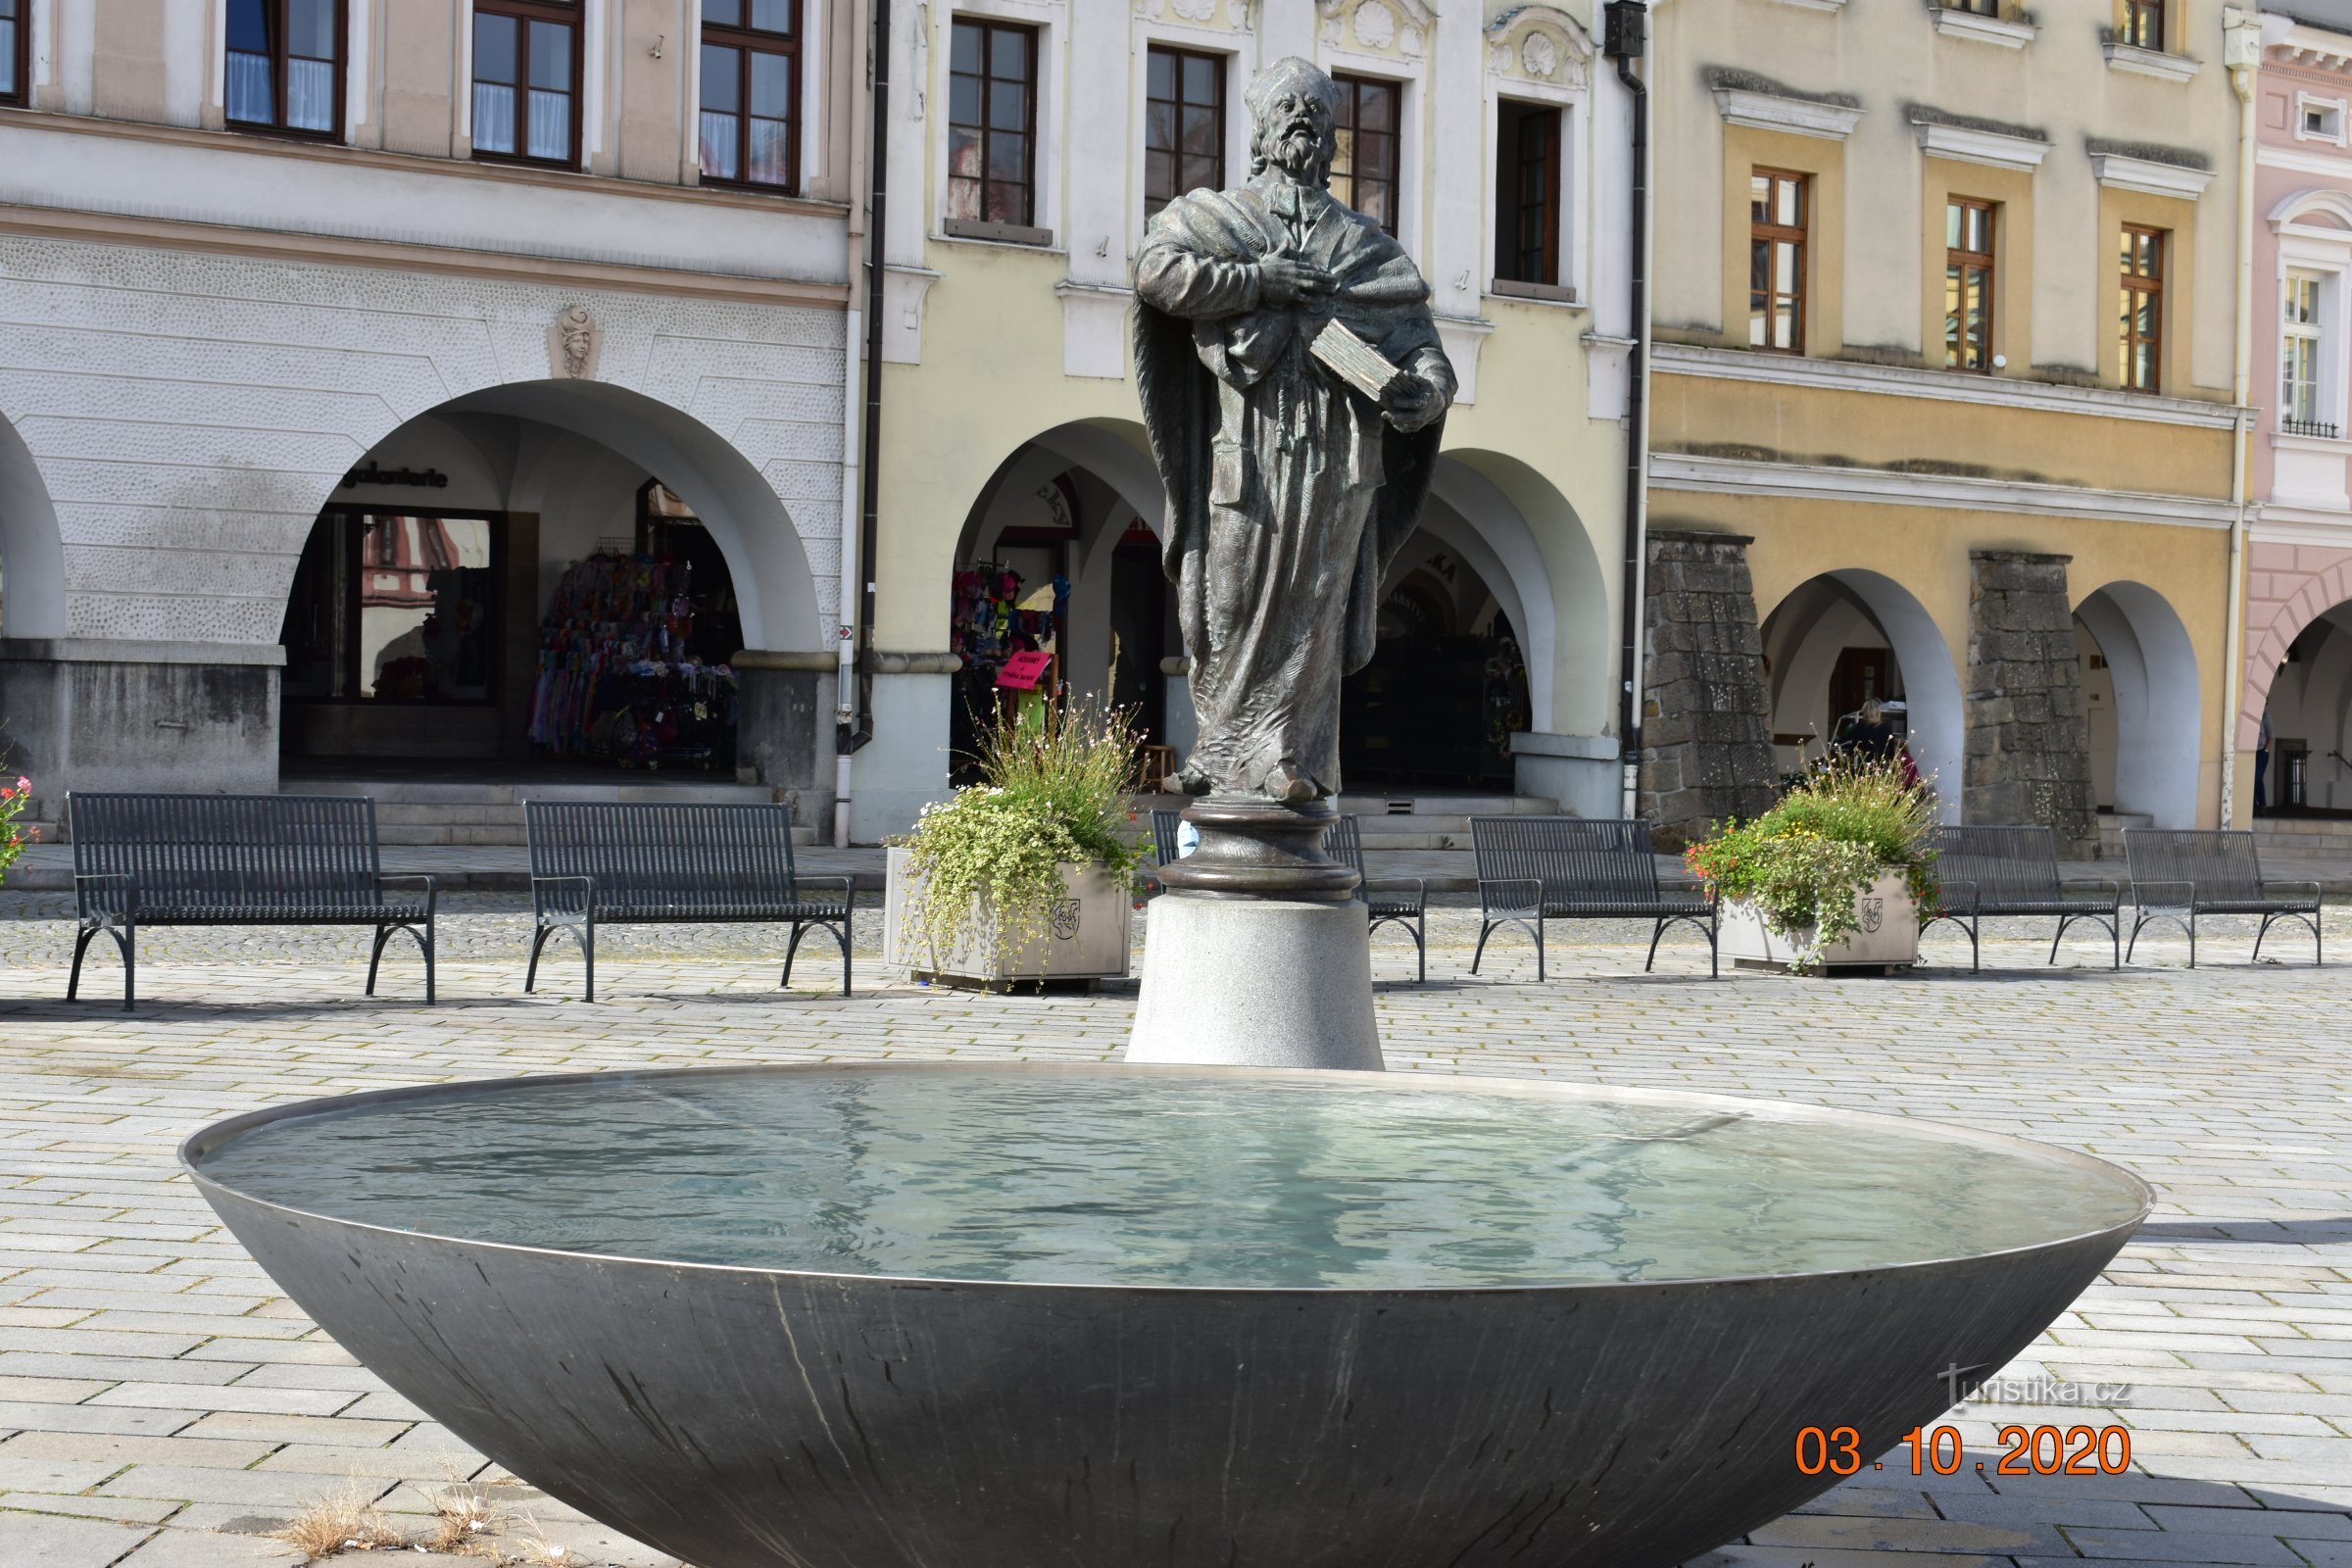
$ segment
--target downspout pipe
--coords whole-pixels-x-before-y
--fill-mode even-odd
[[[841,660],[837,669],[836,798],[833,843],[840,849],[850,845],[854,755],[873,740],[872,674],[878,529],[889,128],[891,0],[872,0],[869,57],[871,116],[866,157],[867,191],[864,259],[863,322],[864,329],[863,413],[858,467],[859,513],[855,551],[843,564],[844,619]]]
[[[1646,505],[1645,461],[1647,438],[1646,354],[1648,345],[1649,106],[1646,86],[1633,65],[1645,54],[1648,17],[1643,0],[1609,0],[1604,11],[1603,46],[1631,102],[1631,214],[1629,251],[1629,350],[1621,582],[1620,714],[1622,815],[1630,819],[1638,814],[1643,707],[1640,636],[1643,608]]]
[[[2220,827],[2230,828],[2235,822],[2237,726],[2244,676],[2245,609],[2244,603],[2249,475],[2255,174],[2257,142],[2255,77],[2262,52],[2260,20],[2253,12],[2233,6],[2224,8],[2225,61],[2238,103],[2237,268],[2234,312],[2235,351],[2232,399],[2238,413],[2232,428],[2232,520],[2229,536],[2226,658],[2221,711]]]

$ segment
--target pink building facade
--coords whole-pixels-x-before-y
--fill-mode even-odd
[[[2236,746],[2241,755],[2257,750],[2267,714],[2272,745],[2254,810],[2352,809],[2352,735],[2346,721],[2352,710],[2352,0],[2290,0],[2262,12],[2263,61],[2258,76],[2251,401],[2260,409],[2251,454],[2245,662]]]

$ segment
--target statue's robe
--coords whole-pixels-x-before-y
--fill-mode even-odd
[[[1455,385],[1428,306],[1429,286],[1395,239],[1325,193],[1267,172],[1234,192],[1196,191],[1173,202],[1152,220],[1137,265],[1136,355],[1147,428],[1168,499],[1162,537],[1165,570],[1175,585],[1200,732],[1184,769],[1187,790],[1255,794],[1285,765],[1323,795],[1338,793],[1341,679],[1371,660],[1383,573],[1413,529],[1430,486],[1443,419],[1406,436],[1308,353],[1313,336],[1335,316],[1399,367],[1436,385],[1448,402]],[[1254,263],[1280,251],[1337,276],[1335,294],[1283,306],[1264,303]]]

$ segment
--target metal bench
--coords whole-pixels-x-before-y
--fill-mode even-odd
[[[1154,808],[1150,813],[1154,850],[1154,870],[1165,867],[1181,858],[1179,838],[1182,814],[1179,809]],[[1164,886],[1155,875],[1151,878],[1151,892],[1164,892]]]
[[[2167,918],[2183,927],[2189,939],[2189,965],[2195,967],[2198,916],[2214,914],[2250,914],[2262,917],[2253,955],[2259,960],[2261,943],[2274,921],[2295,919],[2309,926],[2315,940],[2315,962],[2324,962],[2321,888],[2316,881],[2269,883],[2262,876],[2254,834],[2244,831],[2158,829],[2125,829],[2124,837],[2136,912],[2127,959],[2143,926]],[[2274,888],[2299,890],[2289,897],[2273,893]]]
[[[1390,879],[1384,887],[1374,889],[1365,865],[1358,817],[1352,813],[1341,815],[1325,835],[1324,850],[1355,871],[1360,878],[1355,897],[1366,906],[1370,931],[1375,934],[1384,924],[1397,924],[1408,931],[1417,948],[1417,984],[1426,983],[1426,883],[1422,878]]]
[[[1716,908],[1706,892],[1663,888],[1658,880],[1648,822],[1637,819],[1595,820],[1561,816],[1506,815],[1471,817],[1483,926],[1471,969],[1475,974],[1491,932],[1507,923],[1527,928],[1536,942],[1540,981],[1545,977],[1544,924],[1552,919],[1604,918],[1651,919],[1655,924],[1644,970],[1649,970],[1666,928],[1687,921],[1704,932],[1710,947],[1710,974],[1720,976]]]
[[[599,925],[630,923],[789,923],[791,933],[779,985],[788,985],[799,944],[810,927],[831,933],[842,951],[844,996],[850,995],[854,885],[849,877],[803,878],[796,872],[788,805],[692,805],[526,801],[525,808],[536,926],[524,990],[532,991],[543,947],[559,931],[571,933],[584,956],[586,1000],[594,1001],[595,931]]]
[[[2076,920],[2090,919],[2110,930],[2115,968],[2121,965],[2120,910],[2123,891],[2112,879],[2070,887],[2060,880],[2053,831],[2046,825],[1942,826],[1936,843],[1941,892],[1937,908],[1921,922],[1921,930],[1947,919],[1968,932],[1972,950],[1972,970],[1981,968],[1981,919],[1986,916],[2056,916],[2059,921],[2048,961],[2054,963],[2065,933]]]
[[[348,796],[73,793],[68,802],[78,923],[67,1000],[75,1001],[85,951],[101,933],[114,942],[124,963],[123,1006],[135,1004],[135,940],[140,926],[286,925],[368,925],[375,929],[366,993],[373,996],[382,952],[393,934],[405,931],[419,942],[424,963],[426,1002],[434,1001],[434,879],[427,875],[384,875],[380,869],[372,800]],[[414,899],[394,892],[415,888]]]

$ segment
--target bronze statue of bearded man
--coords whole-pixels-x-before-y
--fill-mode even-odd
[[[1167,495],[1163,564],[1176,589],[1200,732],[1179,781],[1186,793],[1261,797],[1298,806],[1338,793],[1341,680],[1372,658],[1382,576],[1419,518],[1455,382],[1431,315],[1429,285],[1395,238],[1328,194],[1338,89],[1322,70],[1294,57],[1261,72],[1245,98],[1253,121],[1251,178],[1237,190],[1181,195],[1152,220],[1136,265],[1136,352],[1147,429]]]

